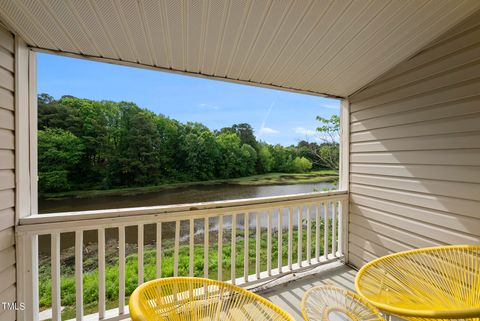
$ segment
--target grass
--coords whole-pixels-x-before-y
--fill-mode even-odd
[[[252,176],[234,179],[230,180],[229,184],[247,185],[251,186],[260,185],[271,185],[294,184],[316,183],[325,182],[330,182],[338,180],[338,172],[333,170],[322,170],[320,171],[314,171],[306,173],[272,173]]]
[[[89,245],[84,248],[83,298],[85,315],[98,312],[98,271],[97,250],[96,245]],[[75,291],[74,260],[74,250],[70,248],[63,251],[61,259],[61,305],[65,308],[62,314],[62,320],[70,319],[75,317]],[[114,240],[107,242],[105,275],[106,281],[106,309],[118,307],[119,271],[117,242]],[[41,256],[40,260],[39,273],[39,303],[42,310],[51,307],[51,281],[50,256]],[[126,249],[127,253],[125,267],[126,281],[125,279],[126,305],[129,296],[137,286],[137,275],[138,275],[136,246],[132,244],[127,244]],[[174,243],[172,239],[162,240],[162,277],[173,277]],[[223,235],[222,258],[223,281],[231,279],[231,231],[225,230]],[[144,256],[144,277],[145,281],[156,279],[156,253],[154,244],[145,245]],[[218,245],[216,232],[210,232],[210,240],[215,240],[210,243],[208,249],[208,277],[216,280],[218,271]],[[204,277],[204,248],[202,235],[201,239],[196,239],[194,249],[194,275],[198,277]],[[243,231],[237,231],[236,254],[236,278],[244,276],[244,236]],[[189,272],[189,247],[187,241],[183,241],[179,249],[178,276],[187,276]],[[255,240],[255,230],[250,229],[248,241],[249,274],[255,274],[256,245]],[[267,232],[264,228],[261,232],[260,259],[261,271],[267,270]],[[287,263],[288,255],[288,232],[285,228],[282,232],[282,261],[284,267]],[[274,230],[272,236],[272,268],[277,267],[278,239],[278,232]],[[298,231],[294,228],[292,244],[292,261],[297,263],[298,251]],[[307,231],[304,225],[302,236],[302,259],[306,260]],[[312,226],[312,242],[311,257],[315,257],[315,227]],[[320,253],[323,254],[323,236],[321,234]],[[329,248],[331,248],[331,235],[329,235]],[[323,232],[323,220],[320,227]]]
[[[86,190],[72,191],[53,193],[43,193],[40,197],[46,199],[73,198],[93,198],[99,196],[130,195],[134,195],[165,190],[180,188],[184,188],[192,186],[205,186],[222,184],[243,185],[249,186],[266,185],[301,184],[311,183],[332,182],[338,180],[338,171],[332,170],[319,170],[305,173],[271,173],[231,179],[224,179],[204,181],[200,181],[176,183],[168,183],[156,186],[151,186],[124,188],[120,188],[105,190]]]

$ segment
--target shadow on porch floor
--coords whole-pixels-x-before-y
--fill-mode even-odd
[[[355,270],[345,265],[341,265],[334,268],[324,271],[295,278],[288,282],[273,287],[259,294],[282,308],[291,314],[295,319],[299,321],[303,320],[300,310],[300,302],[304,293],[313,286],[328,284],[334,285],[354,291],[354,282],[356,274]]]

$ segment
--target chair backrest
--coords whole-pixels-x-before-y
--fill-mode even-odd
[[[395,253],[378,258],[366,264],[358,271],[355,282],[356,292],[373,304],[387,313],[417,320],[424,319],[455,319],[478,318],[480,314],[480,245],[449,245],[416,249]]]
[[[173,277],[146,282],[138,287],[132,294],[129,301],[130,313],[133,321],[208,320],[249,320],[294,321],[293,317],[269,301],[251,292],[237,286],[222,282],[202,278],[180,277]]]
[[[306,321],[329,321],[333,314],[343,314],[345,318],[357,321],[367,320],[372,321],[385,321],[378,310],[355,293],[345,289],[330,285],[324,285],[310,288],[304,295],[301,302],[301,310],[303,317]]]

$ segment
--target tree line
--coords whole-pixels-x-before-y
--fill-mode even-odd
[[[68,96],[64,96],[57,100],[47,94],[39,94],[38,99],[38,158],[39,192],[55,192],[80,189],[103,189],[155,185],[170,183],[234,178],[273,172],[299,173],[314,169],[334,167],[321,157],[322,152],[337,148],[335,143],[316,144],[303,141],[291,146],[273,145],[257,140],[251,125],[244,123],[237,124],[214,131],[197,122],[182,123],[163,115],[158,115],[131,102],[96,101]]]

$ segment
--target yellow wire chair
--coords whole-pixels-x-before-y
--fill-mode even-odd
[[[222,282],[203,278],[183,277],[173,277],[149,281],[139,286],[132,294],[129,301],[129,311],[133,321],[214,321],[219,320],[234,321],[241,320],[264,321],[294,321],[293,317],[269,301],[251,292],[237,286]]]
[[[457,245],[451,246],[432,247],[396,253],[371,261],[359,270],[355,282],[357,292],[371,303],[381,310],[409,320],[446,320],[459,319],[480,321],[480,245]]]
[[[364,300],[359,296],[353,292],[330,285],[323,285],[314,287],[308,290],[304,295],[301,302],[301,311],[305,321],[326,321],[340,319],[334,315],[339,312],[343,314],[353,321],[385,321],[377,309]]]

